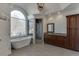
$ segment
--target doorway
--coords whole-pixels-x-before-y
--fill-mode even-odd
[[[35,41],[36,43],[40,43],[43,42],[43,38],[42,40],[43,36],[43,23],[42,19],[35,19],[35,36],[36,40]]]

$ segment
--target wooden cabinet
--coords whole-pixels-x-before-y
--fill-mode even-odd
[[[79,51],[79,15],[69,15],[71,16],[67,16],[67,37],[65,36],[60,35],[62,34],[56,35],[48,35],[46,32],[45,35],[45,43],[51,44],[54,45],[66,48],[74,50]]]
[[[64,36],[57,36],[57,45],[61,47],[65,47],[65,43],[66,37]]]
[[[70,49],[77,50],[79,51],[79,15],[69,15],[71,16],[67,16],[67,36],[66,47]]]
[[[58,46],[63,47],[65,47],[65,44],[66,36],[63,36],[59,34],[60,35],[57,35],[53,34],[55,35],[50,35],[46,33],[45,32],[44,41],[44,42],[49,44]]]
[[[56,39],[55,41],[56,37],[57,36],[53,36],[51,35],[45,34],[45,43],[52,44],[55,44]],[[54,43],[52,43],[52,42],[53,42]]]
[[[73,15],[71,16],[67,16],[67,24],[68,24],[67,28],[76,28],[77,22],[78,21],[74,19],[77,19],[77,17]]]

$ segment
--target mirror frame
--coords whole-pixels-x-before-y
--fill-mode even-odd
[[[47,33],[54,33],[55,29],[55,24],[53,23],[48,23],[47,26]],[[48,25],[53,25],[53,31],[48,31]]]

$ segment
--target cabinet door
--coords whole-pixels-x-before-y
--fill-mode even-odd
[[[76,42],[75,45],[76,43],[75,49],[79,51],[79,15],[77,15],[77,31],[76,35],[77,33],[76,38]]]
[[[69,33],[69,37],[70,47],[71,49],[75,49],[76,39],[76,33],[77,29],[69,29],[70,35]]]
[[[51,39],[50,37],[51,41],[52,46],[53,45],[57,45],[57,39],[56,35],[52,35]]]
[[[63,36],[57,36],[57,45],[61,47],[65,47],[65,37]]]
[[[79,15],[77,15],[77,26],[76,24],[78,30],[79,28]]]
[[[77,29],[76,41],[75,43],[76,45],[75,46],[75,50],[78,50],[79,52],[79,29]]]
[[[55,46],[56,42],[56,36],[55,35],[51,35],[47,37],[49,38],[47,40],[49,44],[54,44]]]
[[[70,15],[72,16],[67,16],[67,39],[66,44],[67,46],[66,47],[71,49],[75,49],[76,38],[77,26],[77,15]]]
[[[67,16],[67,28],[76,28],[77,22],[76,18],[77,20],[77,16],[73,15],[71,16]]]
[[[65,17],[67,18],[67,28],[70,28],[70,16]]]
[[[55,35],[45,35],[45,43],[52,44],[52,45],[56,45],[56,40],[57,42],[56,37]]]
[[[68,48],[69,50],[70,46],[70,37],[69,39],[70,35],[70,31],[68,27],[67,29],[67,37],[65,41],[65,48]]]

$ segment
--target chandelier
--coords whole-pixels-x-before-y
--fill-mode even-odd
[[[37,7],[40,12],[43,11],[44,7],[44,3],[37,3]]]

